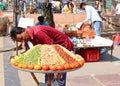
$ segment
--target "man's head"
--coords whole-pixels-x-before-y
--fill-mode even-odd
[[[39,23],[42,24],[43,24],[44,20],[44,17],[43,16],[39,16],[38,19]]]
[[[11,39],[15,41],[22,42],[27,42],[29,39],[29,35],[26,29],[19,27],[15,28],[13,28],[10,33]]]
[[[84,3],[80,3],[80,9],[85,10],[85,7],[87,4],[83,2]]]
[[[85,21],[81,27],[82,30],[85,31],[92,29],[91,24],[91,22],[89,21]]]

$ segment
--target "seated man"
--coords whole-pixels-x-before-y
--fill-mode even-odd
[[[83,22],[85,23],[81,22],[76,25],[76,26],[78,29],[79,33],[81,33],[81,37],[83,38],[87,38],[89,36],[91,38],[95,38],[95,34],[93,29],[92,31],[91,24],[91,22],[90,24],[87,20],[87,22]],[[101,54],[105,53],[107,49],[105,48],[101,48],[100,51]]]
[[[44,17],[42,16],[38,16],[38,21],[40,21],[35,24],[36,26],[41,25],[48,26],[48,23],[44,21]]]

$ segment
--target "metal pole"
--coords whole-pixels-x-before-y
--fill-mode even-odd
[[[15,13],[14,11],[15,15],[15,26],[17,29],[18,24],[17,17],[17,11],[16,13],[17,9],[17,0],[14,1],[14,7],[15,5],[14,9]],[[18,55],[18,42],[16,40],[16,55]]]
[[[18,24],[17,17],[17,11],[16,13],[17,9],[17,0],[15,0],[15,26],[16,28]]]

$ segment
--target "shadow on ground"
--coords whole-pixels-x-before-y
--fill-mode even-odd
[[[101,53],[100,58],[101,56],[100,61],[104,62],[102,61],[120,61],[120,58],[115,56],[113,56],[114,54],[114,50],[113,50],[112,57],[111,56],[111,50],[112,49],[108,48],[107,49],[102,55]],[[110,50],[110,53],[107,52],[109,52]]]

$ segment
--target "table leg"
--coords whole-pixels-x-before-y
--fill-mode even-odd
[[[30,73],[35,81],[37,85],[38,86],[39,86],[39,82],[36,77],[34,73],[32,72],[30,72]]]
[[[51,85],[52,74],[50,74],[52,73],[48,74],[48,86],[52,86]]]
[[[112,63],[112,58],[113,50],[111,47],[111,53],[110,60]]]

